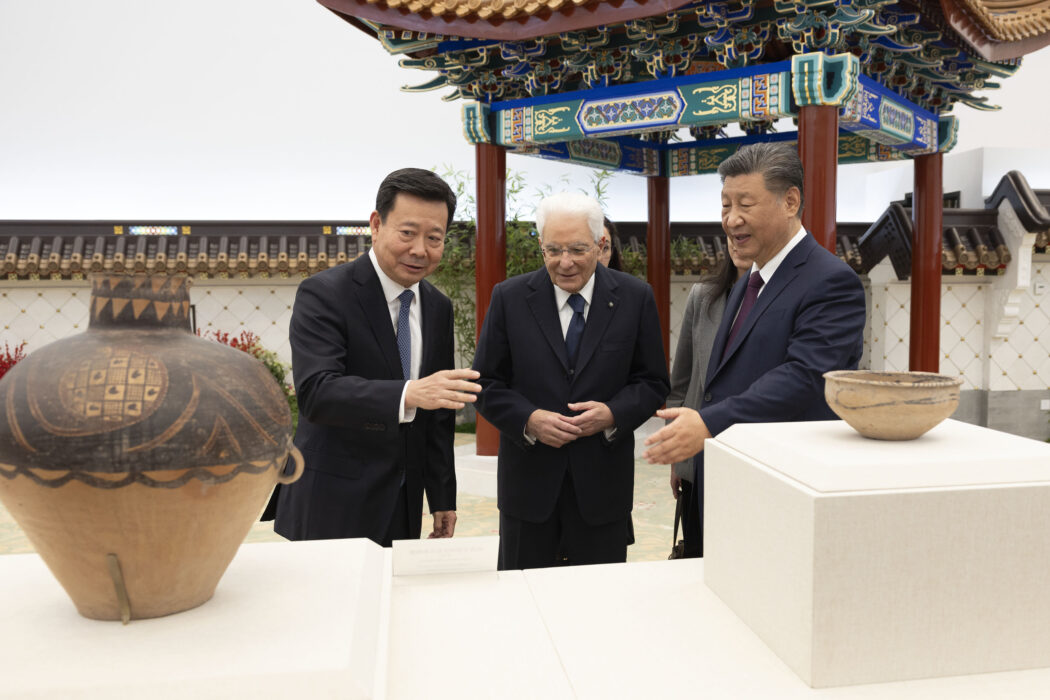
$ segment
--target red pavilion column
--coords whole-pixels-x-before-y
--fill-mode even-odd
[[[943,157],[941,152],[914,157],[914,183],[911,302],[909,353],[909,369],[915,371],[939,372],[940,344],[939,343],[941,307],[941,269],[943,206]]]
[[[480,334],[494,286],[506,277],[505,193],[506,187],[506,151],[503,147],[479,142],[476,147],[477,220],[476,243],[476,311],[477,333]],[[498,454],[499,430],[477,415],[476,454],[480,456],[494,456]]]
[[[802,214],[802,224],[821,245],[832,252],[836,253],[836,187],[838,143],[838,106],[808,105],[799,108],[798,148],[804,171],[804,206]]]
[[[665,359],[669,360],[670,288],[670,230],[669,207],[669,178],[665,176],[652,176],[647,178],[648,182],[647,274],[648,280],[653,289],[660,322],[665,353]]]

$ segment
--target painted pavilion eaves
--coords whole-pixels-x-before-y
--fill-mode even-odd
[[[518,153],[649,175],[691,175],[707,172],[743,144],[756,140],[795,140],[777,120],[796,119],[806,106],[836,106],[839,110],[839,161],[848,163],[897,159],[950,150],[956,141],[957,121],[949,114],[957,103],[981,110],[998,110],[981,94],[1018,70],[1021,56],[1050,41],[1049,0],[706,0],[697,2],[630,0],[595,2],[576,0],[318,0],[374,37],[407,68],[432,72],[434,77],[405,91],[446,90],[445,100],[463,99],[464,134],[470,143],[492,143]],[[725,139],[729,125],[739,125],[744,137]]]

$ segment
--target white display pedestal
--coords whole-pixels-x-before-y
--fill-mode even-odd
[[[253,698],[368,698],[384,696],[390,584],[389,552],[364,539],[242,545],[210,601],[195,609],[167,617],[133,621],[128,625],[84,619],[79,613],[37,554],[0,556],[0,698],[151,698]]]
[[[390,576],[390,553],[362,540],[244,545],[211,600],[196,610],[150,621],[134,621],[128,626],[82,619],[36,555],[0,555],[0,698],[252,698],[389,698],[393,700],[581,698],[585,700],[690,697],[718,700],[773,698],[780,700],[956,700],[998,698],[1044,700],[1050,687],[1050,670],[1045,669],[812,690],[705,585],[702,559],[502,572]]]
[[[579,698],[583,700],[630,700],[656,698],[700,698],[704,700],[1017,700],[1045,700],[1050,684],[1050,670],[1046,669],[821,689],[810,688],[704,584],[704,560],[687,560],[541,569],[513,572],[396,578],[393,592],[389,692],[390,699],[462,700],[478,698]]]
[[[1050,445],[949,420],[914,442],[884,442],[863,438],[841,421],[736,425],[705,447],[705,583],[807,683],[820,687],[1050,666]]]

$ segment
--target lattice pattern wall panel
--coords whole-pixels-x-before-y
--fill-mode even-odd
[[[217,330],[237,335],[244,330],[249,330],[259,335],[265,347],[276,352],[284,362],[291,362],[287,333],[297,280],[270,280],[265,284],[244,284],[245,280],[228,281],[210,280],[206,283],[195,283],[191,290],[191,299],[196,310],[197,325],[201,333]],[[30,286],[23,283],[0,284],[0,345],[6,342],[12,346],[27,341],[26,351],[30,352],[59,339],[82,332],[88,328],[90,289],[89,283],[43,282]]]
[[[993,338],[994,329],[985,324],[989,304],[998,304],[1000,298],[994,278],[983,281],[945,280],[942,287],[940,344],[941,348],[940,372],[964,377],[963,389],[985,389],[993,391],[1046,390],[1050,387],[1050,307],[1046,290],[1050,288],[1050,262],[1033,262],[1031,286],[1019,297],[1019,315],[1017,324],[1005,339]],[[908,369],[908,339],[910,319],[910,288],[908,282],[895,282],[872,284],[872,307],[870,324],[873,351],[872,368],[895,371]]]
[[[0,345],[7,343],[12,347],[26,341],[26,352],[30,352],[62,338],[79,333],[87,329],[89,317],[90,286],[88,282],[67,282],[55,284],[43,283],[31,286],[22,283],[0,284],[0,320],[3,324],[0,330]]]
[[[908,337],[910,317],[909,310],[909,289],[906,284],[885,283],[872,283],[871,288],[871,304],[869,313],[871,330],[870,347],[870,365],[873,370],[892,371],[906,370],[908,365]]]
[[[940,346],[940,373],[962,377],[964,381],[962,389],[988,388],[985,376],[988,356],[986,346],[986,327],[983,323],[986,302],[990,297],[991,284],[942,284]]]
[[[990,284],[946,283],[942,285],[940,343],[941,354],[939,371],[944,374],[963,377],[963,390],[985,388],[984,371],[987,355],[984,350],[984,301]],[[872,284],[872,308],[870,330],[872,337],[872,369],[891,371],[905,371],[909,368],[910,328],[910,287],[908,282]]]
[[[244,280],[226,283],[210,281],[206,284],[195,284],[191,290],[191,297],[196,310],[197,327],[203,335],[211,331],[223,331],[235,335],[244,330],[249,330],[259,336],[264,347],[277,353],[283,362],[290,363],[291,355],[288,339],[288,327],[298,279],[270,280],[263,284],[244,284]]]
[[[235,335],[248,329],[260,337],[264,346],[278,354],[282,361],[290,363],[291,357],[287,334],[298,279],[271,279],[262,283],[252,280],[211,280],[195,282],[191,289],[191,299],[194,305],[198,329],[203,334],[213,331],[222,331]],[[0,285],[0,319],[4,320],[0,334],[0,344],[6,341],[12,345],[27,341],[27,351],[32,351],[54,341],[87,330],[90,283],[40,281],[39,285],[28,286],[23,282]],[[675,276],[671,281],[670,308],[670,345],[672,360],[678,339],[685,307],[691,287],[699,280],[699,276]]]
[[[982,321],[987,303],[997,303],[992,281],[977,283],[946,281],[942,298],[941,372],[964,377],[963,389],[1017,390],[1050,388],[1050,307],[1045,296],[1035,294],[1035,289],[1050,289],[1050,262],[1033,263],[1031,290],[1022,296],[1019,323],[1006,340],[990,339],[990,330]],[[194,284],[191,293],[200,332],[219,330],[234,334],[250,329],[285,362],[291,362],[287,332],[298,279],[270,280],[260,283],[253,280],[210,280]],[[38,285],[0,282],[0,343],[18,344],[25,339],[28,352],[88,328],[89,283],[41,281]],[[875,369],[904,370],[908,367],[910,289],[907,283],[891,282],[870,285],[869,325],[865,333],[865,358],[860,365]],[[670,337],[672,356],[676,346],[687,297],[697,277],[675,277],[671,282]]]
[[[1050,262],[1033,262],[1031,274],[1032,284],[1027,294],[1020,295],[1019,320],[1006,339],[991,339],[990,346],[989,388],[998,391],[1023,390],[1050,390],[1050,291]],[[1042,292],[1036,295],[1036,289]]]

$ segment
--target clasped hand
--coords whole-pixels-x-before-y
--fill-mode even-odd
[[[476,402],[476,394],[482,390],[481,385],[472,382],[481,376],[478,371],[470,369],[441,370],[426,377],[410,381],[405,394],[405,409],[419,408],[427,410],[444,409],[462,409],[466,403]]]
[[[546,410],[538,409],[531,414],[526,424],[526,433],[549,446],[559,448],[578,438],[593,435],[614,426],[614,416],[606,404],[595,401],[577,403],[571,403],[566,406],[571,411],[579,411],[578,415],[570,416]]]

